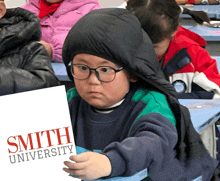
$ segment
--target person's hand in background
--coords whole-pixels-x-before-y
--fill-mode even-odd
[[[43,46],[44,44],[44,48],[45,47],[47,52],[51,59],[52,57],[52,49],[49,43],[46,42],[42,40],[40,42]]]

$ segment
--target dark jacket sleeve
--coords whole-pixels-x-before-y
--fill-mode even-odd
[[[208,163],[211,165],[216,163],[210,163],[210,155],[208,154],[201,160],[195,160],[188,165],[176,158],[176,153],[174,148],[177,142],[178,137],[176,129],[167,118],[157,113],[149,113],[138,120],[133,127],[131,133],[129,137],[121,142],[116,142],[109,145],[103,150],[104,154],[109,157],[112,167],[112,174],[108,177],[123,176],[130,176],[147,168],[148,173],[150,178],[154,181],[174,181],[181,180],[190,181],[201,176],[204,176],[204,180],[209,181],[214,171],[207,169],[203,166]]]
[[[170,181],[175,180],[180,180],[185,178],[185,171],[181,165],[181,164],[175,157],[175,153],[174,148],[177,142],[178,137],[176,129],[174,125],[165,117],[160,114],[156,113],[150,113],[146,115],[141,117],[134,125],[131,131],[130,137],[124,140],[120,144],[119,142],[115,142],[106,147],[103,151],[108,157],[112,165],[112,172],[110,177],[121,176],[130,176],[147,168],[150,178],[155,181],[160,180],[163,178]]]
[[[40,43],[36,42],[33,42],[23,47],[20,51],[20,55],[14,54],[16,55],[9,55],[1,61],[8,61],[1,66],[0,67],[0,95],[4,95],[14,93],[50,87],[60,85],[59,81],[55,75],[51,65],[50,59],[44,47]]]

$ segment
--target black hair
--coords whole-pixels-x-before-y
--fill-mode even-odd
[[[175,0],[128,0],[127,5],[126,9],[127,9],[133,12],[137,17],[141,23],[142,27],[149,36],[154,44],[160,42],[166,38],[171,38],[171,34],[176,31],[179,25],[181,9],[179,5],[177,4]],[[209,20],[210,20],[206,12],[200,11],[191,11],[184,7],[183,9],[183,13],[185,14],[189,14],[197,23],[201,24],[205,21],[209,22]]]
[[[127,2],[127,6],[126,8],[134,13],[137,17],[141,23],[142,27],[149,36],[154,44],[159,42],[166,38],[170,38],[172,33],[176,31],[179,25],[179,17],[181,10],[179,6],[177,4],[175,0],[130,0]]]

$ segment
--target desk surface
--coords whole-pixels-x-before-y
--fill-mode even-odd
[[[202,37],[207,41],[220,41],[220,28],[209,27],[201,25],[192,26],[188,25],[181,25],[184,27],[198,34]]]
[[[220,28],[209,27],[203,26],[196,24],[193,26],[189,23],[186,22],[180,25],[198,34],[203,37],[206,41],[220,41]],[[195,5],[192,7],[187,7],[188,9],[193,10],[200,10],[205,11],[212,20],[220,21],[220,5]],[[192,17],[190,16],[185,14],[181,14],[180,17],[184,19],[189,19]],[[194,21],[193,19],[192,21]]]
[[[179,102],[183,105],[184,105],[189,109],[193,125],[197,132],[200,132],[210,125],[214,123],[220,119],[220,100],[210,100],[192,99],[180,99]]]
[[[219,72],[220,74],[220,56],[212,56],[212,58],[216,59]]]
[[[59,63],[55,62],[57,63],[52,62],[51,65],[52,63],[52,67],[54,71],[56,76],[57,76],[60,81],[70,81],[70,80],[67,74],[65,65],[63,64],[65,63]]]
[[[191,7],[187,7],[188,9],[193,10],[200,11],[198,10],[205,11],[207,13],[210,18],[215,19],[220,19],[220,4],[218,5],[194,5]],[[191,18],[191,16],[184,14],[179,15],[183,18]],[[185,5],[180,5],[183,6]]]

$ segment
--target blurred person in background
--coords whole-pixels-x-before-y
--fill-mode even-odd
[[[126,8],[134,13],[140,21],[144,30],[149,36],[154,45],[154,48],[162,68],[167,78],[173,85],[177,92],[178,99],[220,99],[220,75],[218,71],[216,60],[210,57],[209,53],[204,49],[206,42],[202,37],[195,33],[180,26],[179,25],[179,17],[181,10],[175,0],[151,0],[153,1],[145,0],[129,0]]]
[[[50,58],[47,53],[43,45],[39,43],[41,35],[41,32],[39,28],[39,21],[38,17],[34,14],[22,8],[18,8],[6,9],[6,4],[5,6],[4,0],[0,0],[0,95],[4,95],[32,90],[54,86],[59,85],[59,81],[56,77],[52,68]]]
[[[98,2],[98,0],[41,0],[29,0],[27,4],[22,6],[22,8],[26,9],[36,14],[40,19],[40,28],[42,33],[41,42],[45,47],[49,55],[53,61],[62,62],[62,49],[64,41],[69,31],[74,24],[82,17],[89,12],[96,9],[100,9],[101,7]]]

